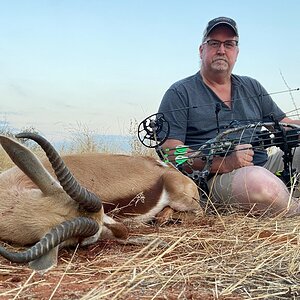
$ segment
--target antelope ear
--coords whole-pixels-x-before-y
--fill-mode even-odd
[[[58,251],[59,246],[56,246],[56,247],[52,249],[48,252],[39,258],[30,262],[29,263],[30,268],[37,271],[38,273],[43,274],[49,270],[51,268],[56,266],[57,265]]]
[[[58,191],[63,189],[61,187],[45,168],[41,163],[34,153],[27,148],[12,139],[2,135],[0,135],[0,143],[12,160],[32,181],[40,188],[43,193],[47,195],[51,195]]]

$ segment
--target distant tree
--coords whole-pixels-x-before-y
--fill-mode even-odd
[[[33,141],[28,139],[18,139],[19,142],[27,147],[31,148],[33,150],[39,149],[41,147]],[[30,127],[25,127],[21,128],[18,132],[25,132],[37,134],[40,134],[38,130],[32,126],[28,126]]]
[[[0,134],[2,135],[11,136],[12,138],[13,134],[12,129],[10,127],[8,122],[6,121],[8,120],[4,120],[0,121]]]

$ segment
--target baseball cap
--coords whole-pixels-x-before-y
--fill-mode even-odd
[[[214,28],[220,25],[225,25],[229,27],[235,32],[236,36],[238,36],[238,31],[236,22],[232,19],[227,17],[218,17],[209,21],[204,31],[203,36],[203,40],[205,39]]]

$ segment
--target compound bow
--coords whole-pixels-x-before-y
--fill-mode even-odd
[[[161,160],[166,162],[174,161],[176,168],[194,180],[202,189],[206,190],[206,184],[211,172],[213,158],[218,155],[225,155],[234,150],[235,146],[239,143],[240,139],[229,139],[230,134],[235,134],[249,129],[253,129],[257,130],[255,137],[251,142],[253,149],[266,149],[272,146],[278,146],[283,152],[283,157],[284,169],[277,174],[285,183],[289,188],[292,183],[291,178],[297,178],[295,169],[292,168],[293,153],[293,149],[300,145],[300,126],[286,123],[281,123],[277,121],[267,122],[256,122],[243,125],[236,124],[222,132],[218,133],[216,137],[207,141],[196,150],[192,150],[186,145],[181,145],[173,149],[164,149],[160,146],[169,138],[170,126],[163,113],[157,113],[148,117],[141,122],[138,127],[138,138],[143,145],[149,148],[154,148],[158,154]],[[194,158],[201,158],[206,164],[202,170],[194,170],[192,166]],[[272,130],[263,130],[263,127],[268,128],[272,128]]]

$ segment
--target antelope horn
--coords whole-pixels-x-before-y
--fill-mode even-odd
[[[27,250],[23,252],[9,252],[4,248],[0,246],[0,254],[11,262],[22,263],[30,262],[39,258],[64,241],[68,239],[76,236],[83,237],[89,237],[97,233],[99,226],[97,222],[92,219],[85,217],[78,217],[71,220],[65,221],[53,228],[38,242],[33,246]]]
[[[61,190],[62,188],[59,183],[55,180],[45,168],[37,157],[30,150],[14,140],[6,136],[0,135],[0,143],[3,148],[15,164],[36,184],[41,190],[45,195],[52,195]]]
[[[32,133],[27,132],[23,132],[16,135],[17,138],[26,138],[31,139],[38,143],[42,148],[45,152],[53,168],[58,180],[63,188],[70,197],[77,202],[88,212],[99,212],[102,206],[102,203],[98,196],[88,190],[80,185],[68,168],[58,153],[52,145],[46,139],[39,135]]]

